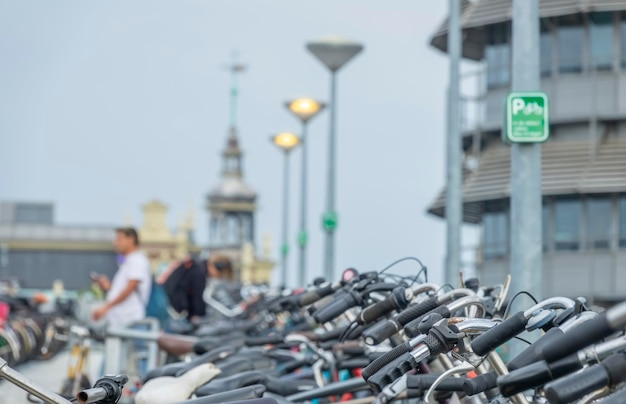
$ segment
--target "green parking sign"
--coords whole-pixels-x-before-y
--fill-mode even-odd
[[[546,141],[549,137],[549,129],[548,98],[546,94],[541,92],[513,92],[508,95],[506,103],[506,138],[509,142],[516,143],[534,143]]]

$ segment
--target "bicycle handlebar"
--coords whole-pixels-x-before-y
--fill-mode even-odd
[[[544,390],[546,396],[550,402],[556,404],[573,402],[584,395],[607,386],[612,387],[626,380],[626,356],[622,353],[617,353],[610,356],[599,364],[590,367],[580,372],[550,383],[545,386]]]

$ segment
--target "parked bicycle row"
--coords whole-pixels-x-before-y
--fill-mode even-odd
[[[626,302],[599,313],[590,310],[584,298],[553,297],[530,304],[518,311],[521,293],[509,296],[509,278],[500,285],[480,285],[477,279],[466,280],[462,288],[429,283],[425,267],[421,267],[411,279],[381,271],[360,273],[352,269],[346,270],[337,282],[319,281],[305,290],[277,295],[272,290],[260,295],[242,311],[222,313],[228,318],[220,321],[196,319],[186,334],[135,332],[138,338],[156,342],[167,355],[167,364],[147,370],[134,397],[135,404],[182,403],[210,404],[254,400],[268,404],[306,402],[321,404],[333,402],[383,404],[408,398],[427,403],[555,403],[626,402],[626,389],[621,389],[626,376]],[[530,345],[521,354],[506,360],[497,350],[517,337]],[[99,386],[95,391],[83,390],[76,395],[81,403],[103,396],[105,389]],[[128,379],[109,376],[102,383],[120,386]]]
[[[71,302],[58,300],[54,312],[44,313],[39,310],[40,305],[46,302],[46,297],[42,295],[36,295],[30,299],[6,295],[0,295],[0,357],[12,366],[20,364],[30,360],[45,360],[49,359],[58,353],[66,343],[69,327],[69,321],[71,313]]]

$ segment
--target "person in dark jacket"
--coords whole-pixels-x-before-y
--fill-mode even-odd
[[[185,313],[189,321],[206,316],[206,305],[203,299],[203,295],[206,283],[206,270],[189,255],[170,273],[164,283],[164,287],[169,298],[171,307],[179,313]]]

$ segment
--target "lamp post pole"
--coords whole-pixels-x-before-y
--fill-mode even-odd
[[[324,219],[324,225],[326,232],[324,269],[325,267],[325,278],[329,281],[334,280],[334,232],[336,228],[337,220],[337,216],[335,208],[335,191],[336,137],[335,131],[336,115],[336,71],[331,71],[330,102],[329,132],[328,149],[328,166],[326,211]]]
[[[283,132],[271,138],[272,141],[276,146],[280,148],[283,153],[284,162],[283,163],[283,193],[282,226],[281,262],[281,273],[280,277],[281,287],[287,287],[287,277],[288,255],[289,250],[288,243],[288,229],[289,207],[289,163],[290,151],[298,145],[300,140],[295,134],[288,132]]]
[[[308,150],[307,141],[309,120],[315,116],[325,108],[325,104],[321,102],[305,97],[286,102],[287,109],[295,116],[299,119],[302,124],[302,131],[300,138],[302,154],[301,169],[301,200],[300,223],[300,229],[298,235],[299,257],[298,286],[304,286],[306,283],[306,252],[308,240],[307,225],[307,213],[308,165]]]
[[[283,226],[282,233],[281,258],[281,286],[286,288],[287,282],[287,262],[289,249],[288,244],[288,227],[289,205],[289,150],[284,150],[283,186],[283,213],[282,222]]]
[[[323,217],[323,227],[326,234],[324,268],[325,278],[330,282],[334,277],[334,248],[335,244],[334,236],[337,225],[336,198],[336,85],[336,72],[363,50],[363,45],[338,37],[332,36],[308,43],[307,48],[318,60],[328,68],[331,74],[330,93],[331,108],[329,122],[328,167],[326,211]]]
[[[299,257],[298,286],[304,287],[306,283],[306,250],[308,241],[307,224],[307,180],[308,176],[307,171],[307,148],[308,122],[303,120],[302,124],[301,143],[302,141],[301,154],[301,200],[300,223],[300,230],[298,235]]]

